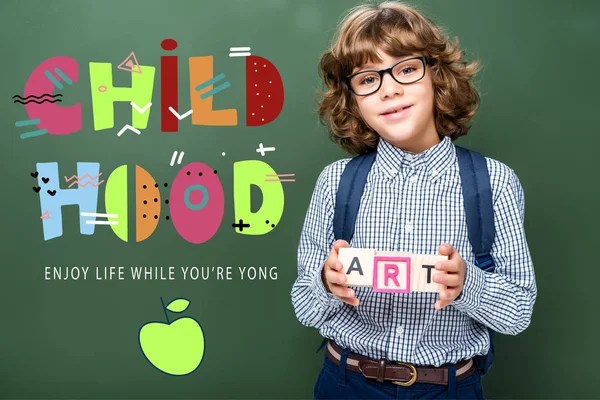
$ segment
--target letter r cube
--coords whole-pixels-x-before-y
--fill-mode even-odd
[[[411,289],[410,285],[411,279],[411,257],[383,256],[375,256],[373,268],[373,287],[375,292],[402,293],[409,293]]]

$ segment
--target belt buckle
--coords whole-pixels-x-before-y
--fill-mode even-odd
[[[408,381],[402,381],[392,380],[392,383],[397,385],[404,386],[410,386],[414,384],[416,382],[417,378],[417,372],[416,367],[412,364],[400,362],[394,362],[397,364],[402,365],[409,368],[410,369],[411,377]]]

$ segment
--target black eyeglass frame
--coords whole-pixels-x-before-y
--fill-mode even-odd
[[[375,70],[367,70],[358,72],[345,78],[344,82],[347,86],[355,95],[360,96],[367,96],[376,93],[381,87],[383,80],[384,74],[388,72],[392,78],[397,82],[401,84],[411,84],[419,81],[425,76],[427,65],[431,66],[435,64],[435,59],[429,58],[425,56],[417,56],[400,61],[389,68],[377,71]],[[423,65],[423,75],[419,78],[413,81],[409,82],[400,82],[393,76],[392,71],[396,66],[400,64],[414,59],[418,59],[422,61]],[[379,85],[373,92],[366,94],[357,94],[352,87],[351,83],[351,79],[356,76],[368,72],[373,72],[378,74],[380,78]]]

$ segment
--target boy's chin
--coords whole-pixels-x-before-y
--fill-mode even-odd
[[[416,138],[409,134],[405,134],[397,135],[399,134],[392,135],[384,134],[380,134],[380,138],[381,137],[386,141],[391,144],[397,147],[400,147],[408,145],[411,143],[415,142],[417,138]]]

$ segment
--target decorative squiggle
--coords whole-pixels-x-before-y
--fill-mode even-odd
[[[14,100],[13,103],[17,103],[26,104],[33,102],[39,104],[41,104],[45,102],[55,103],[58,102],[62,102],[62,100],[60,99],[51,100],[47,99],[43,99],[42,101],[33,100],[29,100],[24,102],[18,99],[16,100]]]
[[[15,95],[11,98],[18,98],[22,100],[29,100],[30,98],[41,99],[46,96],[52,97],[53,98],[58,97],[62,97],[63,95],[59,93],[60,94],[57,94],[45,93],[39,96],[31,95],[24,97],[23,97],[19,95]]]
[[[65,175],[64,177],[66,182],[68,182],[75,178],[78,180],[82,180],[86,178],[87,177],[92,180],[94,180],[98,178],[103,173],[99,173],[99,174],[94,177],[93,177],[88,174],[85,175],[81,177],[76,176],[78,175],[73,175],[69,178],[68,179]]]
[[[69,188],[74,185],[77,184],[78,184],[80,188],[82,188],[88,185],[88,184],[91,185],[96,188],[104,182],[104,180],[101,181],[97,184],[92,183],[94,182],[89,181],[85,183],[81,184],[79,180],[70,184],[68,187]]]

